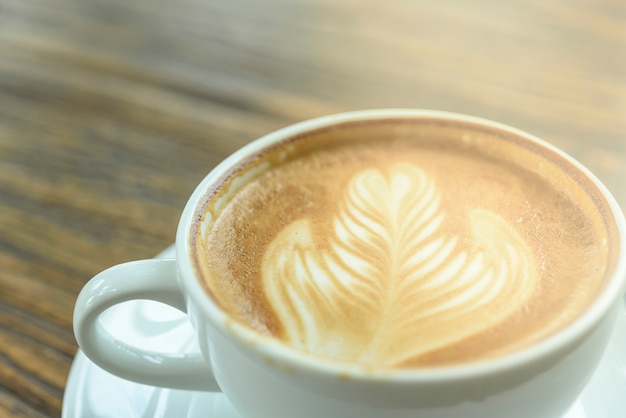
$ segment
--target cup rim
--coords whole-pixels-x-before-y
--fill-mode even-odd
[[[261,357],[294,370],[305,370],[312,373],[331,375],[354,379],[401,382],[430,382],[469,378],[501,372],[508,369],[523,366],[550,355],[571,344],[594,327],[610,311],[617,299],[623,296],[626,285],[626,220],[616,200],[600,180],[583,165],[564,151],[540,138],[514,127],[487,119],[463,114],[438,110],[391,108],[352,111],[324,116],[293,124],[265,135],[249,143],[226,158],[212,170],[198,185],[187,202],[179,222],[175,244],[179,271],[179,280],[187,298],[191,299],[207,321],[222,334],[230,336],[240,344],[254,348]],[[190,234],[201,203],[209,188],[233,167],[246,158],[278,141],[339,123],[397,118],[446,120],[483,126],[492,130],[503,131],[532,142],[552,153],[571,165],[589,180],[606,200],[617,231],[619,247],[616,264],[608,283],[591,305],[568,326],[526,348],[496,358],[446,366],[397,369],[393,368],[377,368],[326,359],[288,346],[269,336],[265,336],[231,318],[213,303],[196,276],[192,258]]]

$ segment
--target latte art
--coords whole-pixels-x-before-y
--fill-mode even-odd
[[[355,123],[307,133],[259,153],[221,179],[221,183],[208,193],[194,236],[195,266],[207,294],[227,315],[256,334],[274,339],[296,350],[337,362],[347,362],[369,368],[412,368],[448,366],[489,359],[515,352],[550,336],[572,323],[589,305],[604,285],[611,246],[601,208],[570,171],[526,143],[467,126],[430,122],[387,120],[365,124]]]
[[[524,305],[534,290],[538,276],[532,252],[512,226],[495,213],[478,209],[469,211],[467,220],[471,227],[469,236],[450,236],[441,230],[446,217],[439,204],[439,192],[433,179],[413,164],[396,164],[386,172],[372,169],[358,173],[349,184],[334,223],[333,236],[315,238],[308,220],[295,221],[280,232],[271,243],[262,263],[262,275],[266,294],[283,327],[286,338],[296,347],[333,358],[368,364],[394,366],[411,358],[490,328]],[[329,245],[317,245],[318,239],[329,240]]]

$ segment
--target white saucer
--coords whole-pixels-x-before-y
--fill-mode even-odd
[[[191,418],[241,418],[223,394],[166,389],[139,384],[116,377],[98,367],[78,351],[70,372],[64,396],[62,418],[186,417]],[[197,345],[190,325],[183,314],[167,306],[149,301],[135,301],[120,305],[106,313],[103,322],[110,332],[131,343],[147,344],[176,352],[197,350]],[[564,418],[626,418],[626,340],[626,322],[622,319],[598,370],[579,399]],[[170,246],[156,258],[174,258],[174,248]]]

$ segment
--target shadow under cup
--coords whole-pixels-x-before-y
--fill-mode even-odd
[[[571,157],[531,135],[493,122],[444,112],[391,110],[356,112],[313,120],[285,128],[253,142],[224,161],[197,187],[183,215],[177,241],[182,284],[189,299],[188,308],[206,358],[210,358],[218,383],[238,410],[249,416],[296,413],[300,416],[467,416],[560,416],[577,397],[597,365],[622,307],[624,280],[624,218],[613,198],[599,181]]]

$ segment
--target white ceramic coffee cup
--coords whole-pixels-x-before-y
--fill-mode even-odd
[[[227,158],[201,182],[190,198],[181,217],[176,238],[176,259],[136,261],[112,267],[95,276],[81,291],[75,307],[74,324],[77,341],[86,355],[99,366],[121,377],[151,385],[200,390],[222,390],[232,404],[243,416],[259,418],[307,417],[368,418],[375,417],[482,418],[489,417],[552,418],[562,416],[580,393],[592,375],[607,345],[618,316],[623,312],[623,297],[626,279],[626,221],[614,198],[592,174],[569,156],[531,135],[494,122],[461,115],[433,111],[392,109],[354,112],[324,117],[294,125],[260,138]],[[259,334],[231,318],[214,304],[202,288],[192,266],[190,240],[195,215],[208,189],[241,161],[272,144],[312,130],[344,122],[385,118],[421,118],[425,117],[462,121],[505,132],[548,149],[592,182],[608,203],[619,240],[618,260],[610,282],[588,310],[573,323],[554,335],[523,350],[497,359],[438,369],[365,370],[357,365],[347,366],[320,359],[286,346],[277,340]],[[202,353],[173,355],[159,352],[158,347],[140,348],[128,345],[113,336],[102,327],[99,318],[105,310],[122,302],[136,299],[148,299],[162,302],[186,312],[197,334]]]

